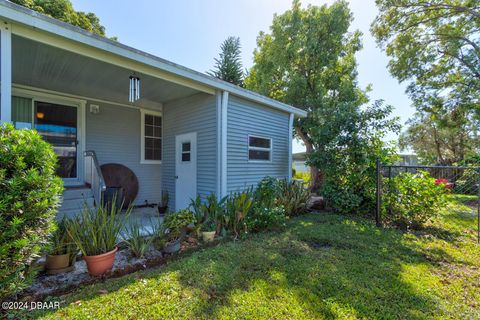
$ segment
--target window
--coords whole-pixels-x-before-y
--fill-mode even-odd
[[[249,136],[248,138],[249,148],[248,146],[249,157],[249,161],[271,161],[272,141],[270,138],[266,138],[255,136]]]
[[[141,163],[161,163],[162,139],[162,117],[160,113],[148,112],[142,110],[142,154]]]
[[[191,143],[189,142],[185,142],[183,143],[182,144],[182,162],[189,162],[191,159]]]
[[[33,108],[32,99],[15,96],[12,96],[12,121],[14,125],[17,129],[31,129],[33,126]]]

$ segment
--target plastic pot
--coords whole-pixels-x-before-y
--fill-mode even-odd
[[[55,274],[69,271],[70,263],[70,255],[68,254],[65,254],[61,255],[47,255],[46,259],[45,268],[47,274]]]
[[[213,242],[216,232],[214,231],[210,231],[208,232],[202,232],[202,237],[203,241],[208,243],[209,242]]]

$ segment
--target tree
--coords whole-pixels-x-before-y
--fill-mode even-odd
[[[441,101],[437,101],[436,105],[430,106],[429,112],[424,111],[420,111],[415,114],[413,118],[408,121],[409,128],[402,133],[399,140],[399,144],[401,148],[412,148],[423,163],[434,165],[452,165],[452,164],[465,161],[479,152],[480,141],[478,135],[478,130],[480,123],[473,111],[465,108],[458,107],[451,111],[445,111]]]
[[[430,99],[445,98],[444,108],[453,108],[460,103],[466,105],[480,113],[480,39],[479,35],[480,25],[480,8],[478,0],[375,0],[380,12],[372,26],[371,30],[380,46],[385,49],[387,54],[390,58],[389,67],[390,73],[400,81],[411,81],[408,90],[414,100],[420,102]]]
[[[62,21],[79,27],[88,31],[102,36],[106,36],[104,26],[101,25],[98,17],[93,13],[87,13],[79,11],[75,11],[72,4],[69,0],[11,0],[12,2],[36,11]]]
[[[307,159],[319,146],[313,138],[313,134],[320,135],[316,131],[325,124],[325,116],[336,114],[342,105],[355,109],[368,101],[366,93],[358,87],[355,54],[361,49],[360,32],[348,33],[352,17],[346,1],[338,1],[329,6],[309,6],[305,9],[301,8],[300,1],[295,0],[291,9],[280,15],[275,15],[269,33],[261,33],[257,39],[257,48],[254,52],[254,63],[245,82],[247,88],[308,111],[308,117],[296,120],[295,129],[297,135],[306,145]],[[311,174],[314,187],[318,187],[319,171],[312,165]]]
[[[396,158],[396,149],[393,143],[388,144],[384,142],[387,132],[391,131],[397,133],[400,129],[397,118],[390,118],[393,107],[389,105],[384,105],[383,101],[379,100],[370,105],[359,108],[353,104],[346,103],[336,106],[335,110],[326,108],[319,112],[319,119],[317,127],[312,129],[310,135],[314,145],[314,152],[309,156],[308,164],[316,167],[323,173],[323,182],[321,188],[321,192],[329,207],[341,213],[373,213],[375,206],[376,171],[376,162],[378,158],[384,163],[392,163]]]
[[[219,55],[219,58],[215,58],[215,68],[207,73],[210,75],[239,86],[243,86],[243,82],[244,74],[242,65],[241,60],[241,46],[239,37],[228,37],[221,45],[221,51]]]

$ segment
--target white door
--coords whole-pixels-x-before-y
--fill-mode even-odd
[[[197,133],[195,132],[175,136],[176,146],[175,150],[176,155],[175,178],[175,209],[178,210],[186,208],[189,206],[191,199],[196,198],[197,188],[197,150],[196,146],[197,142]]]

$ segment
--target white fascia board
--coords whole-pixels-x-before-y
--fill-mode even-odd
[[[215,89],[229,92],[249,100],[269,106],[289,113],[293,113],[299,117],[305,117],[307,112],[256,93],[207,75],[179,65],[155,56],[119,43],[110,39],[96,35],[77,27],[46,16],[34,11],[5,0],[0,0],[0,14],[4,19],[31,27],[31,31],[43,31],[91,47],[107,52],[120,57],[126,58],[184,79],[188,81],[181,84],[215,95]],[[167,77],[164,79],[175,82],[172,77]],[[25,30],[18,35],[25,36]],[[15,27],[12,31],[15,35]],[[18,29],[22,32],[22,27]]]

